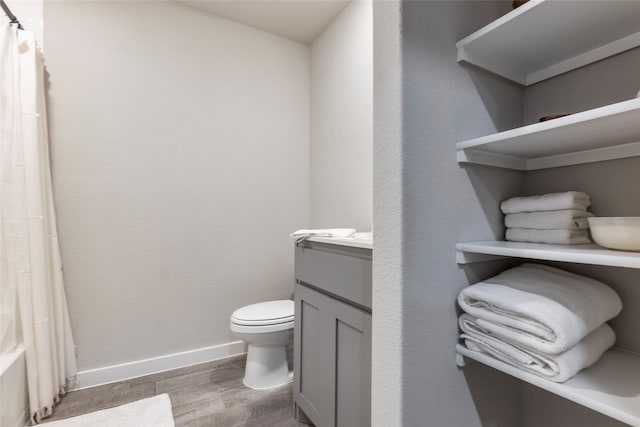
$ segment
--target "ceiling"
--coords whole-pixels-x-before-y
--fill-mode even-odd
[[[176,0],[179,2],[192,8],[209,13],[307,44],[311,43],[351,0]]]

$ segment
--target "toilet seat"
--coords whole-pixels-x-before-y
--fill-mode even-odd
[[[293,340],[295,303],[290,300],[278,300],[249,305],[238,309],[231,315],[230,328],[234,335],[247,344],[247,358],[243,383],[248,387],[255,389],[267,389],[291,382],[293,377],[288,367],[286,350]]]
[[[294,328],[295,321],[291,320],[286,322],[274,324],[260,325],[255,326],[236,324],[238,323],[231,322],[230,327],[231,331],[236,333],[251,334],[264,334],[266,333],[282,331]]]
[[[290,300],[277,300],[248,305],[240,308],[233,312],[231,316],[231,324],[254,327],[277,325],[294,322],[294,302]]]

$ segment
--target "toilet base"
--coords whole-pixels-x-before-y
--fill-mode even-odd
[[[260,346],[249,344],[248,349],[247,358],[243,383],[249,388],[261,390],[279,386],[291,382],[293,378],[289,371],[285,346]]]

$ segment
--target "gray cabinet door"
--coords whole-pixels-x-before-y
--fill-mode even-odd
[[[371,314],[330,297],[298,283],[295,290],[296,318],[294,345],[294,397],[296,404],[317,427],[365,427],[370,425],[371,355]]]
[[[327,356],[331,352],[327,347],[330,341],[329,332],[327,325],[327,315],[329,307],[329,297],[304,286],[297,284],[295,288],[294,368],[294,402],[317,427],[328,426],[326,408],[331,405],[328,395],[329,385],[327,375],[329,363]]]
[[[330,313],[332,322],[331,329],[332,354],[329,360],[333,364],[329,368],[329,372],[336,372],[331,378],[334,398],[333,425],[337,427],[370,426],[371,402],[371,314],[337,300],[331,300]]]

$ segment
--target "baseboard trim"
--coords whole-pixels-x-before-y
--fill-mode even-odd
[[[229,343],[172,354],[110,366],[78,372],[73,390],[78,390],[125,380],[151,374],[184,367],[231,357],[245,353],[245,344],[242,340]]]

